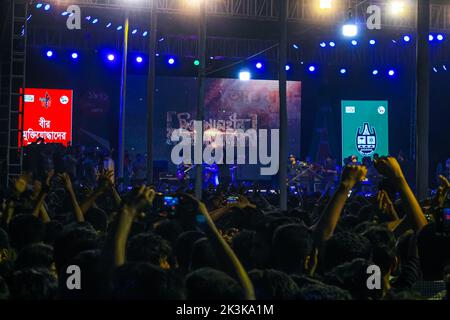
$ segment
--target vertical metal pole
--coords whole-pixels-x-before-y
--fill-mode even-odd
[[[430,88],[429,69],[430,65],[429,58],[429,53],[428,38],[430,26],[430,0],[417,0],[417,54],[416,61],[417,65],[416,86],[416,173],[416,193],[419,199],[425,199],[428,193],[429,173],[429,108],[429,94]]]
[[[204,99],[205,83],[206,59],[206,0],[202,0],[200,3],[199,26],[198,25],[199,30],[198,37],[199,37],[198,48],[199,48],[198,53],[199,54],[198,58],[200,62],[198,74],[198,96],[197,109],[196,120],[201,121],[203,129],[204,109]],[[196,171],[195,190],[195,194],[198,199],[202,199],[203,169],[202,164],[197,164]],[[203,137],[197,143],[201,144],[203,149]]]
[[[149,65],[147,87],[147,183],[152,184],[154,179],[153,174],[153,114],[154,106],[155,90],[155,86],[156,62],[155,64],[156,56],[156,48],[157,26],[157,11],[156,0],[153,0],[151,6],[151,24],[150,29],[149,52]]]
[[[286,184],[287,174],[287,141],[288,137],[287,111],[287,101],[286,94],[287,78],[286,74],[287,50],[287,0],[279,0],[280,7],[279,27],[280,31],[279,40],[279,59],[278,63],[279,67],[279,115],[280,123],[279,146],[279,170],[278,174],[279,178],[280,194],[280,210],[287,210],[287,188]]]
[[[124,160],[125,126],[126,93],[127,71],[127,66],[128,44],[129,22],[129,12],[126,10],[125,15],[124,31],[123,46],[122,69],[121,74],[121,86],[120,103],[119,138],[118,158],[119,160],[119,177],[123,179],[124,169]],[[124,187],[122,184],[122,188]]]

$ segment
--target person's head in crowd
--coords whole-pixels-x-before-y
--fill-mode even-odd
[[[66,226],[62,233],[58,237],[55,241],[54,246],[54,261],[58,275],[65,271],[64,268],[68,265],[69,261],[79,253],[86,250],[92,250],[99,249],[99,238],[97,232],[88,224],[75,224]]]
[[[96,299],[107,299],[111,298],[110,293],[111,290],[110,285],[109,273],[105,272],[104,262],[102,258],[100,250],[87,250],[79,253],[74,258],[70,260],[69,265],[73,265],[78,266],[81,272],[80,283],[80,288],[76,290],[69,289],[66,284],[69,279],[72,275],[72,273],[63,272],[58,279],[59,283],[59,296],[63,299],[87,300]]]
[[[9,284],[10,297],[14,300],[51,300],[56,298],[58,286],[56,278],[45,268],[29,268],[16,271],[12,274]]]
[[[154,233],[160,236],[164,239],[168,241],[172,247],[174,246],[177,239],[180,234],[183,233],[183,229],[179,223],[175,220],[165,220],[161,222],[157,224],[157,225],[154,229]]]
[[[444,268],[450,259],[450,240],[450,233],[446,232],[440,232],[437,227],[437,223],[430,223],[422,228],[417,237],[417,247],[423,275],[423,279],[429,281],[435,281],[442,280]]]
[[[51,220],[45,224],[45,233],[44,237],[43,242],[49,245],[53,246],[56,239],[63,230],[64,226],[62,223],[56,220]]]
[[[170,270],[165,270],[159,267],[149,263],[139,262],[127,263],[117,268],[113,274],[112,283],[112,295],[114,299],[131,300],[185,300],[185,288],[183,280]]]
[[[200,238],[193,244],[190,269],[192,271],[203,267],[218,268],[220,264],[217,257],[213,247],[210,241],[206,238]]]
[[[85,216],[85,220],[90,223],[97,232],[101,233],[105,233],[107,230],[108,222],[108,218],[105,212],[101,209],[92,207],[86,212]]]
[[[296,296],[296,300],[315,301],[325,301],[348,300],[352,300],[351,294],[347,291],[335,286],[322,283],[317,283],[313,284],[308,284],[300,288],[298,293]]]
[[[232,239],[232,248],[236,255],[239,259],[246,270],[251,270],[254,266],[252,256],[253,240],[257,231],[251,230],[242,230]]]
[[[41,243],[33,243],[23,248],[19,253],[14,265],[14,268],[17,270],[28,268],[44,268],[48,270],[56,276],[56,272],[54,263],[53,258],[53,249],[51,246]]]
[[[302,225],[296,224],[289,224],[281,226],[275,230],[272,242],[272,261],[276,268],[289,274],[300,273],[312,274],[314,272],[317,262],[317,254],[313,249],[313,240],[312,233],[309,229]]]
[[[187,231],[179,235],[175,243],[174,252],[177,261],[178,267],[182,273],[186,273],[189,269],[191,264],[191,259],[194,243],[198,240],[205,237],[204,233],[197,231]]]
[[[32,215],[28,214],[21,214],[14,216],[11,220],[9,227],[10,243],[12,247],[19,251],[25,246],[30,244],[37,243],[43,241],[45,234],[45,227],[42,221],[38,218]]]
[[[171,255],[172,249],[169,242],[161,237],[151,232],[139,234],[129,239],[127,247],[127,261],[132,262],[147,262],[159,266],[164,269],[170,268],[168,261],[168,257]]]
[[[277,270],[269,269],[264,270],[252,270],[249,274],[250,280],[252,281],[254,288],[257,301],[258,300],[294,300],[298,292],[299,288],[294,280],[287,274]]]
[[[363,236],[352,232],[341,232],[335,234],[325,242],[324,250],[321,255],[320,264],[321,269],[325,272],[328,271],[337,266],[344,263],[349,262],[357,258],[370,259],[371,253],[371,246],[369,240]]]
[[[201,268],[190,273],[186,276],[186,291],[188,300],[242,300],[244,296],[243,290],[236,280],[232,278],[224,272],[211,268],[204,267],[206,268]]]
[[[398,261],[396,255],[396,240],[394,234],[389,230],[385,227],[381,226],[376,226],[378,227],[373,227],[366,231],[363,235],[365,237],[369,240],[371,244],[372,254],[372,260],[376,265],[380,267],[383,276],[388,280],[391,274],[393,274],[396,269],[398,265]]]
[[[368,275],[367,270],[372,263],[364,259],[356,259],[352,261],[344,263],[334,268],[326,274],[324,279],[327,284],[336,286],[351,293],[353,299],[359,300],[376,299],[381,298],[382,294],[382,290],[371,290],[367,285]]]

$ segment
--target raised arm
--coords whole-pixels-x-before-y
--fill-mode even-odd
[[[399,192],[410,222],[413,228],[416,232],[422,229],[427,223],[426,218],[415,196],[409,186],[404,176],[400,166],[396,159],[392,157],[382,157],[374,162],[376,168],[378,172],[388,178],[390,181],[396,188]]]
[[[46,180],[42,186],[38,195],[35,202],[35,206],[32,212],[32,216],[39,217],[39,214],[44,203],[46,197],[50,190],[50,186],[51,180],[54,174],[54,170],[50,170],[47,174]]]
[[[85,221],[83,213],[80,207],[78,202],[74,191],[73,188],[70,177],[67,173],[63,173],[58,176],[61,181],[63,182],[64,186],[70,197],[72,205],[76,220],[79,222],[83,222]]]
[[[323,213],[319,221],[314,230],[314,236],[317,248],[320,248],[322,244],[332,236],[341,215],[342,210],[348,198],[349,193],[356,184],[364,179],[367,173],[367,167],[354,165],[344,167],[342,174],[341,181],[339,186],[325,208]]]
[[[108,176],[110,175],[109,171],[104,171],[99,177],[98,182],[98,186],[94,190],[83,202],[80,207],[83,214],[87,214],[86,213],[94,204],[98,197],[99,197],[112,187],[111,179]]]

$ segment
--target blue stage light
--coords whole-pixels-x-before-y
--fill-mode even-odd
[[[355,40],[352,40],[351,43],[354,47],[355,46],[359,43]]]
[[[90,19],[91,21],[91,16],[87,16],[85,19],[89,21]]]
[[[340,71],[341,74],[346,74],[347,72],[348,71],[344,68],[340,69]]]
[[[251,73],[247,71],[243,71],[239,72],[239,79],[242,81],[247,81],[251,79]]]
[[[119,31],[122,30],[123,27],[121,25],[116,28],[118,32]]]
[[[316,71],[316,67],[312,65],[310,66],[309,66],[308,70],[311,72],[315,72]]]
[[[433,70],[436,74],[438,71],[436,67],[433,67]]]
[[[50,58],[53,56],[53,51],[49,50],[46,52],[46,56]]]
[[[146,37],[148,34],[147,30],[146,32],[145,30],[142,35],[144,37]]]
[[[37,3],[36,6],[37,9],[39,9],[44,5],[41,3]]]
[[[136,62],[138,63],[142,63],[143,62],[143,58],[141,56],[137,56],[136,58]]]
[[[411,37],[407,35],[406,34],[403,38],[404,41],[406,42],[410,42],[411,41]]]
[[[289,66],[291,65],[286,65],[285,68],[286,71],[289,71],[291,67]]]
[[[78,53],[74,52],[71,54],[72,59],[77,59],[78,57]]]
[[[372,39],[372,40],[369,41],[370,46],[371,45],[375,45],[376,43],[376,41]]]
[[[98,21],[98,20],[96,17],[92,22],[92,24],[96,24]]]
[[[135,28],[132,32],[133,35],[137,33],[138,30],[136,29]]]
[[[378,75],[379,71],[376,69],[372,71],[373,76],[374,75]]]
[[[108,54],[107,57],[108,60],[111,61],[111,62],[115,60],[115,55],[113,54]]]
[[[62,16],[66,16],[70,13],[66,11],[65,11],[61,13]]]
[[[446,72],[447,70],[447,66],[445,65],[443,65],[443,68]]]
[[[171,65],[173,65],[175,62],[174,58],[169,58],[168,60],[168,64]]]
[[[46,4],[44,7],[45,12],[46,11],[49,11],[51,7],[51,5],[50,4]]]
[[[112,23],[110,22],[106,25],[106,29],[107,28],[111,27]]]
[[[256,63],[256,67],[257,69],[261,69],[262,67],[263,66],[261,62],[257,62],[259,63]]]
[[[395,75],[395,70],[392,69],[388,71],[388,75],[392,77]]]
[[[326,43],[325,42],[321,42],[320,45],[323,49],[324,48],[326,47]]]
[[[439,41],[443,41],[444,40],[444,36],[442,34],[438,34],[440,35],[437,35],[437,40]]]
[[[434,40],[434,37],[431,33],[429,36],[429,40],[430,42]]]
[[[293,48],[295,49],[299,49],[299,46],[297,44],[293,44]]]

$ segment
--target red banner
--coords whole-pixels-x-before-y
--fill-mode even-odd
[[[39,138],[44,139],[44,143],[59,143],[68,146],[72,140],[72,117],[73,91],[65,89],[48,89],[26,88],[25,91],[24,100],[23,143],[27,145],[38,140]]]

